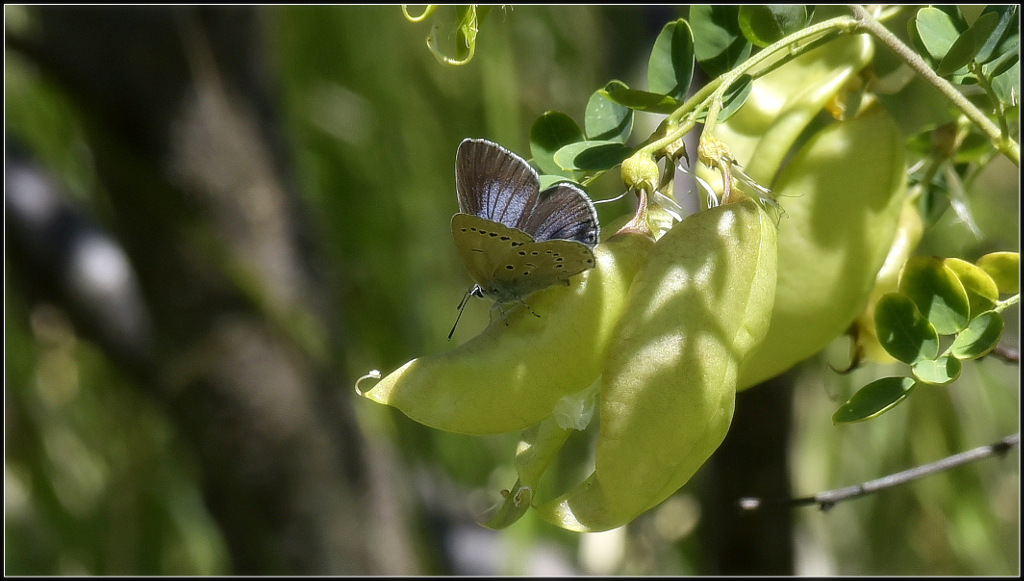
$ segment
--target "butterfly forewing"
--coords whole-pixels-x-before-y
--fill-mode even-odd
[[[536,205],[539,194],[539,178],[535,170],[521,158],[506,149],[485,140],[467,139],[460,144],[456,158],[456,185],[461,212],[474,215],[515,228],[525,213],[529,213]]]

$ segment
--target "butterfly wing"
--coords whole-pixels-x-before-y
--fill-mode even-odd
[[[556,240],[536,242],[526,233],[480,217],[460,213],[453,216],[452,227],[455,244],[471,276],[485,294],[502,303],[520,299],[535,291],[567,279],[594,266],[595,262],[593,253],[589,247],[576,241]]]
[[[594,267],[595,259],[592,250],[582,243],[568,240],[549,240],[541,242],[531,242],[509,249],[497,259],[490,281],[490,288],[483,288],[485,294],[490,294],[499,302],[508,302],[523,298],[535,291],[540,290]]]
[[[528,214],[524,214],[522,221],[515,226],[519,229],[531,234],[537,242],[556,239],[577,241],[591,247],[597,244],[599,237],[599,224],[596,210],[592,202],[583,190],[570,183],[563,182],[554,185],[540,194],[537,203]]]
[[[492,142],[478,139],[466,139],[459,146],[456,158],[456,185],[461,213],[470,214],[514,228],[521,222],[524,214],[529,214],[537,204],[540,192],[538,174],[526,161],[510,151]]]
[[[464,213],[458,213],[452,217],[452,231],[456,247],[466,267],[474,281],[486,292],[491,285],[491,280],[498,258],[510,250],[532,242],[532,238],[523,232],[507,227],[499,223]]]

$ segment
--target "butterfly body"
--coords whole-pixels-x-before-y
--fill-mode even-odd
[[[498,304],[518,301],[533,292],[559,282],[567,284],[569,278],[595,266],[593,249],[599,239],[599,227],[594,206],[584,191],[572,183],[559,183],[541,192],[539,185],[539,176],[526,161],[501,146],[485,140],[467,139],[459,145],[456,162],[456,180],[460,211],[452,220],[453,237],[461,257],[476,285],[470,294],[492,297]]]

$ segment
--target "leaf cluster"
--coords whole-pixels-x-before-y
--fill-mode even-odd
[[[627,145],[636,112],[671,115],[685,108],[695,69],[698,65],[711,78],[719,77],[749,58],[755,47],[766,46],[806,26],[813,14],[813,8],[802,6],[749,6],[692,6],[689,21],[680,19],[667,23],[656,38],[648,59],[646,89],[634,88],[619,80],[612,80],[593,93],[587,105],[582,129],[568,114],[556,111],[544,113],[531,128],[531,150],[536,165],[545,173],[577,180],[586,174],[608,170],[635,153],[638,148]],[[749,94],[752,78],[745,74],[738,77],[725,91],[719,118],[723,122],[742,106]],[[707,110],[695,110],[694,121],[704,121]]]
[[[1001,311],[1018,300],[1019,253],[995,252],[983,256],[974,264],[959,259],[919,256],[908,259],[900,273],[897,291],[883,295],[876,306],[875,325],[880,344],[894,358],[910,366],[910,376],[895,376],[878,379],[863,387],[836,411],[832,418],[835,423],[862,421],[878,416],[904,401],[918,385],[948,385],[959,377],[963,361],[977,359],[989,354],[997,345],[1002,335],[1004,324]],[[1012,294],[1011,298],[1000,302],[999,294]]]

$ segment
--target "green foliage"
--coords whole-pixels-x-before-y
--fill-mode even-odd
[[[556,111],[550,111],[539,117],[534,123],[530,132],[530,143],[533,162],[544,174],[555,174],[571,177],[571,173],[560,166],[554,161],[554,155],[561,147],[584,140],[584,133],[570,116]]]
[[[755,45],[761,47],[765,47],[801,29],[808,24],[813,13],[813,6],[797,5],[744,5],[739,7],[738,22],[745,38]]]
[[[979,358],[985,356],[995,348],[1002,336],[1004,325],[1002,317],[996,311],[986,311],[973,318],[967,328],[957,335],[950,348],[951,355],[962,360]]]
[[[926,56],[938,75],[952,78],[957,84],[979,84],[1001,87],[993,94],[1003,105],[1012,105],[1019,96],[1005,90],[1019,85],[1019,18],[1017,5],[992,5],[987,7],[970,26],[956,7],[927,7],[920,9],[910,24],[913,39],[922,55]]]
[[[985,255],[978,259],[977,266],[990,276],[995,283],[1000,293],[1005,294],[1019,293],[1020,268],[1019,261],[1019,253],[1013,252],[994,252]]]
[[[727,72],[749,57],[752,51],[752,45],[743,34],[739,20],[739,7],[722,5],[700,5],[691,7],[690,16],[690,24],[693,30],[695,42],[694,47],[696,59],[706,74],[713,79]]]
[[[470,62],[476,52],[476,38],[480,25],[490,10],[492,6],[459,5],[454,7],[454,13],[446,14],[444,10],[434,20],[430,34],[426,38],[427,46],[439,63],[453,66],[464,65]],[[411,15],[405,6],[401,7],[409,22],[419,22],[435,14],[439,7],[435,5],[428,5],[420,15]],[[454,30],[454,57],[449,57],[440,46],[439,36],[450,36],[450,30]]]
[[[1019,258],[1008,256],[1015,253],[1000,253],[982,257],[974,264],[953,258],[942,259],[924,256],[912,257],[904,264],[899,277],[898,292],[883,295],[875,307],[876,335],[881,346],[894,358],[910,365],[913,378],[889,377],[866,385],[837,410],[833,417],[835,422],[859,421],[877,417],[905,399],[911,388],[905,381],[936,385],[948,385],[960,377],[964,361],[978,359],[990,353],[997,345],[1003,333],[1004,324],[1000,311],[1017,302],[1018,296],[1000,302],[998,285],[982,266],[1003,264],[992,269],[998,272],[1018,263]],[[940,350],[940,336],[953,336],[946,350]],[[904,380],[902,393],[897,393],[895,380]]]
[[[585,131],[589,140],[596,141],[604,140],[622,143],[629,137],[633,126],[633,113],[629,108],[614,102],[602,94],[600,90],[592,94],[587,104],[585,116]]]
[[[655,41],[648,62],[648,90],[653,93],[672,97],[680,101],[685,100],[692,79],[694,68],[694,47],[693,34],[688,23],[683,18],[665,25]]]
[[[410,19],[433,24],[425,51],[423,25],[408,24],[396,7],[305,7],[266,8],[284,121],[295,161],[294,175],[314,218],[308,235],[320,242],[331,275],[343,286],[335,306],[345,321],[351,349],[339,355],[357,375],[369,367],[393,365],[421,352],[440,352],[467,280],[446,237],[454,199],[451,165],[456,144],[465,136],[488,136],[522,153],[528,143],[535,163],[544,173],[585,182],[596,199],[622,190],[622,183],[597,177],[675,127],[706,120],[710,101],[702,101],[647,136],[648,118],[628,116],[608,102],[648,115],[670,115],[682,109],[695,62],[714,81],[743,65],[781,31],[796,32],[770,8],[699,6],[649,38],[600,7],[517,7],[485,20],[486,8],[440,6]],[[26,307],[7,289],[6,346],[8,431],[5,546],[9,573],[56,574],[92,573],[215,574],[227,572],[225,548],[197,493],[199,480],[160,411],[129,394],[133,387],[99,354],[80,344],[53,364],[46,334],[30,330]],[[1011,385],[1018,372],[987,355],[1004,335],[1018,334],[1011,296],[984,307],[992,298],[986,281],[946,263],[967,296],[967,320],[955,284],[943,273],[937,295],[953,333],[941,336],[935,357],[913,356],[917,368],[874,386],[871,366],[834,380],[864,386],[833,417],[840,430],[821,420],[836,408],[819,380],[798,383],[794,445],[794,490],[809,491],[857,482],[944,455],[1017,429],[1019,401]],[[827,571],[857,574],[1013,574],[1019,569],[1018,476],[995,463],[937,477],[827,514],[803,513],[796,516],[810,551],[828,556]],[[1017,248],[1017,170],[993,156],[992,139],[969,124],[955,125],[943,158],[932,147],[935,130],[955,118],[947,102],[917,80],[879,98],[904,128],[924,165],[910,175],[928,219],[923,254],[973,257],[992,248]],[[1013,130],[1018,119],[1019,77],[1017,6],[989,6],[976,18],[964,18],[956,7],[908,9],[885,23],[954,83],[980,87],[978,106]],[[516,451],[517,436],[476,438],[425,429],[397,413],[356,402],[361,427],[371,441],[393,442],[400,459],[433,484],[462,498],[517,478],[507,461]],[[666,532],[666,522],[678,523],[679,502],[703,519],[692,490],[686,489],[618,533],[625,556],[605,572],[586,559],[586,541],[551,531],[527,510],[518,526],[500,535],[512,575],[525,572],[524,548],[556,544],[559,553],[584,555],[572,563],[585,572],[668,574],[710,572],[695,534]],[[6,57],[7,129],[28,143],[80,198],[103,209],[75,105],[15,56]],[[975,263],[1004,295],[1018,293],[1019,259],[1015,251],[986,254]],[[754,69],[721,88],[719,122],[740,111],[761,69]],[[554,461],[537,490],[563,490],[581,474]],[[52,396],[71,369],[79,370],[77,395],[53,403]],[[483,328],[490,317],[485,305],[468,308],[462,329]],[[979,240],[950,209],[958,196],[980,227]],[[561,459],[586,456],[589,433],[567,440]],[[613,137],[597,138],[587,105],[599,93],[598,119]],[[934,380],[953,377],[958,363],[962,390],[924,384],[915,374]],[[842,8],[820,7],[810,23],[821,22]],[[878,76],[886,74],[884,48],[871,62]],[[88,466],[100,466],[109,478],[90,481]],[[599,205],[604,224],[622,206]],[[608,79],[617,76],[642,86],[646,61],[646,90]],[[523,119],[537,119],[526,141]],[[832,121],[819,107],[815,124]],[[642,73],[624,74],[621,62]],[[927,329],[915,340],[930,341]]]
[[[909,259],[905,264],[900,276],[898,289],[900,293],[912,299],[922,314],[938,333],[946,335],[956,333],[965,327],[970,315],[970,306],[967,294],[961,281],[941,260],[930,257],[919,256]]]
[[[938,356],[939,350],[938,334],[933,326],[920,312],[913,299],[903,294],[892,293],[882,296],[876,307],[875,323],[879,333],[879,340],[882,345],[893,357],[908,364],[912,364],[923,359],[932,359]]]
[[[846,423],[867,420],[878,416],[904,400],[918,384],[912,378],[902,377],[886,377],[872,382],[861,389],[833,414],[833,423]]]

